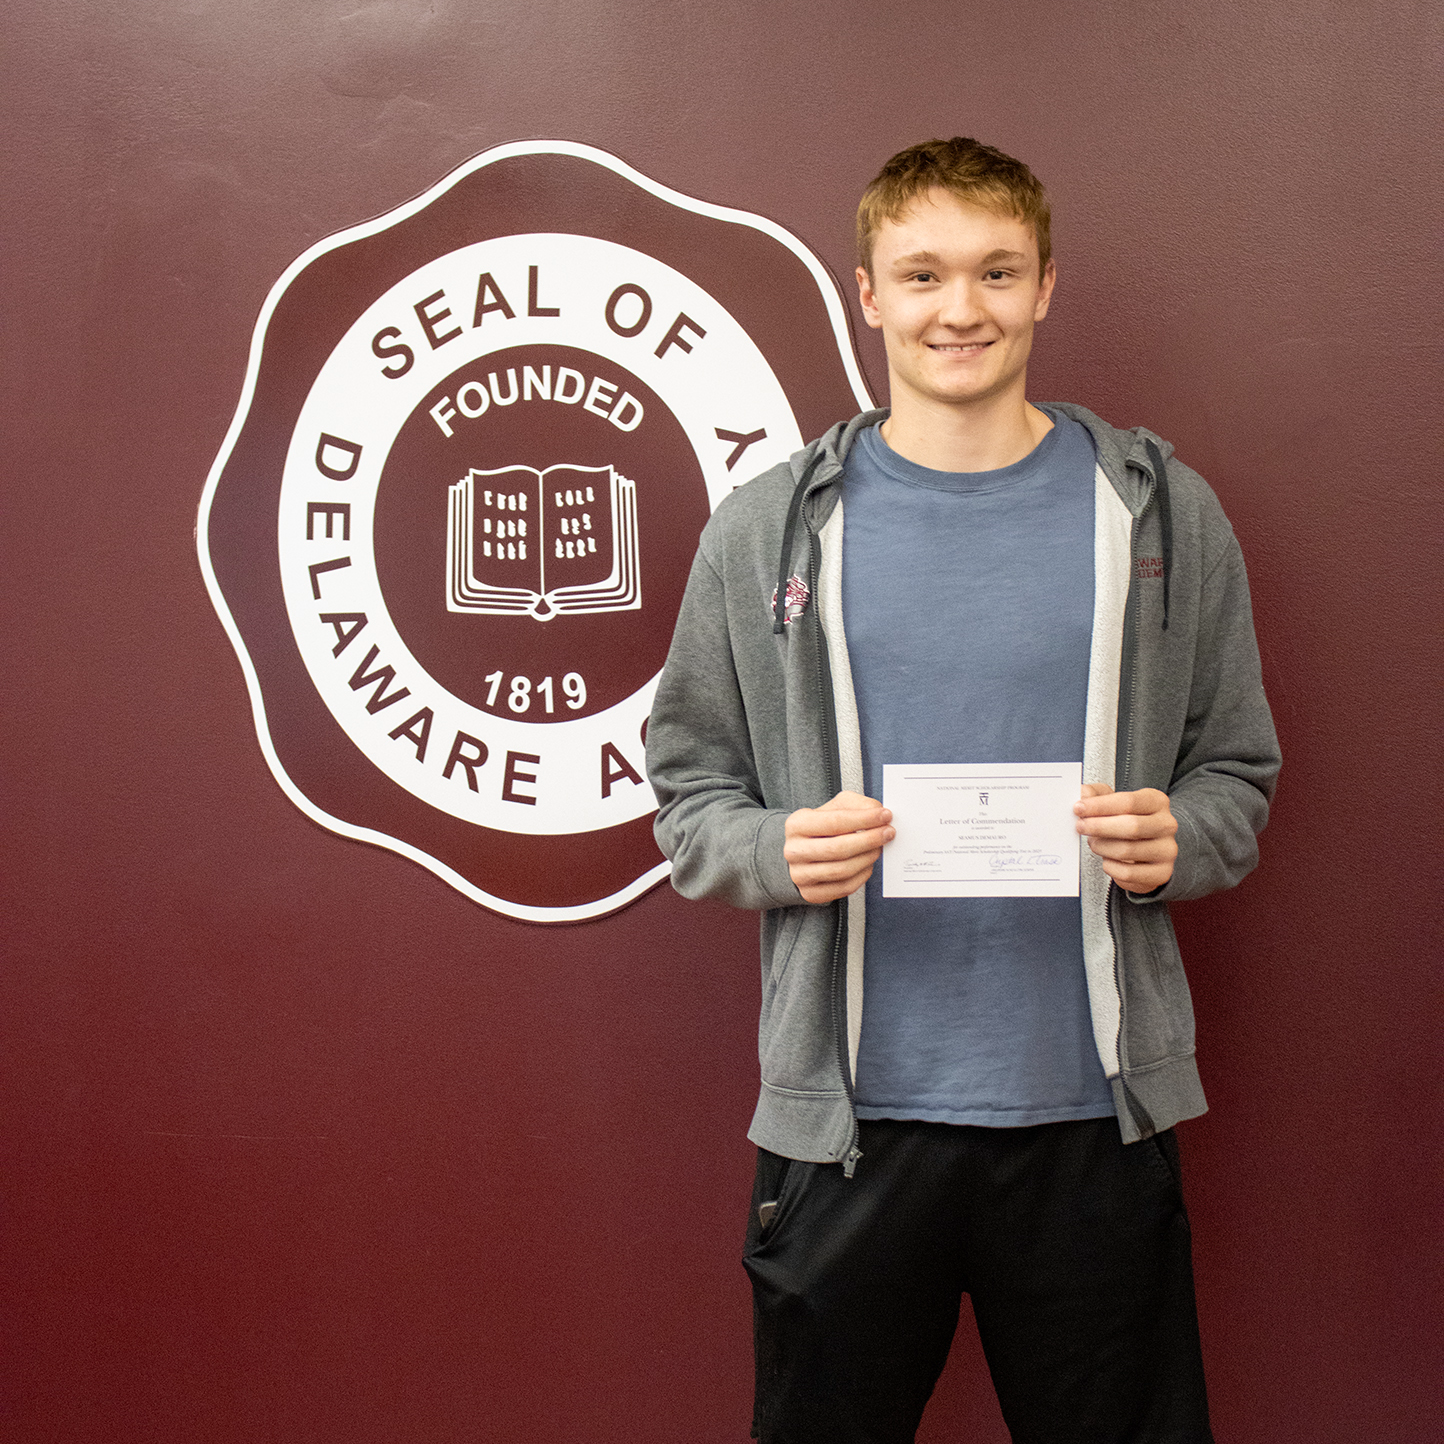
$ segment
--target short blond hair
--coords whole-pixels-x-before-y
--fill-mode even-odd
[[[1050,208],[1045,189],[1025,164],[971,138],[957,137],[947,140],[935,139],[917,144],[893,156],[864,191],[857,213],[857,244],[859,264],[871,275],[873,250],[878,230],[884,221],[897,221],[913,201],[933,188],[942,188],[965,202],[1021,220],[1032,228],[1037,244],[1041,277],[1051,257]]]

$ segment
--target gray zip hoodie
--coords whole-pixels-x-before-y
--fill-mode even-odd
[[[888,414],[877,410],[852,419],[724,499],[703,532],[647,731],[648,768],[659,802],[655,832],[680,893],[762,910],[761,1096],[748,1137],[775,1154],[815,1162],[841,1161],[850,1175],[859,1155],[852,1089],[862,1017],[865,890],[821,907],[802,903],[783,856],[785,818],[796,808],[818,806],[842,790],[863,791],[860,736],[842,615],[843,461],[856,435]],[[1192,1007],[1167,904],[1231,887],[1252,869],[1281,757],[1262,686],[1242,554],[1216,498],[1200,477],[1177,461],[1164,467],[1172,448],[1144,429],[1118,430],[1078,405],[1056,404],[1090,430],[1096,446],[1095,599],[1083,762],[1084,780],[1167,791],[1178,826],[1175,872],[1164,888],[1140,897],[1116,888],[1086,846],[1081,852],[1083,944],[1093,1030],[1125,1142],[1137,1141],[1206,1109],[1195,1064]]]

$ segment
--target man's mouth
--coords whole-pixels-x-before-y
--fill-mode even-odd
[[[972,343],[925,343],[930,349],[943,354],[951,354],[963,356],[976,354],[980,353],[993,343],[989,341]]]

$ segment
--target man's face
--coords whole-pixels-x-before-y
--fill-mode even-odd
[[[857,272],[862,308],[868,324],[884,333],[894,409],[915,400],[926,406],[968,406],[1022,388],[1035,324],[1046,315],[1055,279],[1052,261],[1040,279],[1037,246],[1031,227],[1014,217],[996,214],[935,188],[913,202],[897,221],[883,223],[875,237],[871,278],[862,267]]]

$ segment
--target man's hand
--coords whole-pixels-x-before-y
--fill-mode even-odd
[[[806,902],[820,905],[851,894],[867,881],[884,844],[896,835],[890,824],[892,814],[877,801],[852,792],[841,792],[818,809],[799,809],[786,818],[784,854],[792,880]]]
[[[1133,893],[1148,893],[1162,886],[1171,878],[1178,852],[1175,836],[1179,824],[1171,813],[1168,794],[1153,788],[1121,793],[1104,784],[1084,783],[1080,801],[1074,805],[1078,832],[1087,837],[1092,851],[1101,859],[1104,872],[1124,889]]]

